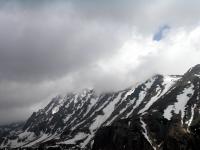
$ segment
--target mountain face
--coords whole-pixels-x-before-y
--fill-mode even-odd
[[[10,132],[5,134],[0,134],[0,144],[1,148],[7,147],[14,148],[32,148],[51,149],[55,148],[76,149],[109,150],[166,150],[196,150],[200,145],[200,84],[200,65],[197,65],[187,71],[183,76],[172,76],[156,75],[149,79],[133,87],[121,91],[109,93],[96,94],[94,90],[90,89],[86,89],[79,93],[68,93],[65,97],[59,96],[55,97],[45,108],[33,113],[26,123],[15,128]],[[4,128],[0,127],[0,133],[3,133]]]

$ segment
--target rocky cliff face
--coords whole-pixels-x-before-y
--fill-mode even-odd
[[[72,93],[68,94],[64,97],[60,96],[55,97],[45,108],[33,113],[32,115],[21,128],[16,129],[12,134],[5,135],[1,137],[1,147],[49,147],[57,145],[65,148],[102,150],[128,150],[135,149],[142,150],[158,149],[162,150],[169,149],[197,149],[200,142],[199,137],[200,117],[199,112],[200,102],[199,98],[200,94],[200,65],[197,65],[181,76],[170,76],[156,75],[140,84],[134,86],[125,90],[111,93],[104,93],[97,95],[94,90],[84,90],[80,93]]]

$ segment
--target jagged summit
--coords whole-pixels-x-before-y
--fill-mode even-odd
[[[190,68],[190,72],[200,72],[200,64],[195,65],[194,67]]]
[[[133,149],[133,147],[137,150],[142,149],[146,150],[153,149],[165,149],[171,145],[170,141],[174,134],[184,131],[183,138],[186,142],[184,135],[191,136],[195,135],[200,123],[200,112],[199,114],[200,102],[199,100],[200,96],[200,77],[196,75],[200,69],[200,65],[197,65],[182,76],[170,75],[156,75],[130,88],[120,91],[109,93],[96,94],[94,89],[86,89],[80,92],[66,94],[65,96],[58,96],[52,99],[46,107],[32,114],[31,116],[21,128],[14,129],[10,132],[3,135],[2,134],[0,139],[1,147],[10,147],[14,148],[21,147],[37,147],[60,146],[77,149],[79,148],[86,149],[101,150],[103,145],[105,150],[109,150],[116,149],[116,147],[125,147],[129,150]],[[100,142],[105,138],[106,139],[107,145]],[[179,144],[178,140],[175,145],[181,145],[182,140]],[[172,148],[167,148],[168,149],[175,150]],[[119,144],[117,146],[112,144]]]
[[[195,66],[190,68],[183,76],[180,83],[183,84],[187,84],[193,82],[197,82],[195,81],[199,80],[200,76],[200,64],[196,65]]]
[[[196,75],[200,75],[200,64],[199,64],[195,65],[195,66],[190,68],[185,74],[191,74]]]

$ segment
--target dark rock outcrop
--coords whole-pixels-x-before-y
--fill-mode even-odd
[[[142,133],[142,129],[139,122],[136,122],[140,120],[139,119],[135,119],[134,124],[130,124],[133,122],[131,120],[127,119],[123,120],[119,120],[121,121],[116,122],[111,126],[104,127],[100,128],[96,134],[95,139],[94,137],[94,142],[92,150],[153,150],[152,146],[150,144],[147,140]]]

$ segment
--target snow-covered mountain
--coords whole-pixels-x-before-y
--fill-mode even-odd
[[[126,150],[137,149],[177,149],[175,146],[194,149],[194,143],[199,141],[200,113],[200,64],[193,67],[182,76],[178,75],[156,75],[145,81],[133,87],[121,91],[109,93],[96,94],[93,89],[86,89],[79,93],[68,93],[65,97],[59,96],[55,97],[45,108],[33,113],[31,117],[27,120],[25,124],[13,130],[9,134],[3,135],[0,139],[0,143],[1,147],[9,147],[13,148],[22,147],[36,147],[45,148],[58,146],[71,149],[79,149],[77,148],[98,150],[103,149],[107,150],[122,149]]]

